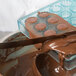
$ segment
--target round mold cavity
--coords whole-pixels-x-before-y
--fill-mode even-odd
[[[76,18],[71,18],[71,23],[76,26]]]
[[[28,17],[30,18],[26,19],[26,22],[30,23],[34,23],[37,22],[37,17]]]
[[[65,0],[61,2],[62,4],[62,5],[66,6],[70,6],[71,5],[71,1],[69,0]]]
[[[49,19],[47,20],[49,24],[54,24],[58,22],[58,19],[54,17],[49,17],[51,18],[47,18]]]
[[[70,13],[70,7],[66,7],[62,6],[62,11],[69,11]]]
[[[72,0],[71,3],[72,1],[72,5],[70,5],[75,7],[76,5],[76,0]]]
[[[47,30],[44,32],[44,36],[49,36],[56,35],[56,31],[52,30]]]
[[[55,7],[52,7],[52,11],[56,12],[60,11],[61,7],[57,6],[53,6]]]
[[[59,24],[58,26],[57,24],[57,29],[63,31],[69,28],[68,27],[66,24]]]
[[[70,17],[75,18],[76,18],[76,13],[74,12],[72,12],[72,16]]]
[[[38,16],[42,18],[45,18],[49,16],[49,13],[47,12],[38,12]]]
[[[62,17],[65,18],[70,17],[71,16],[71,12],[65,11],[62,12]]]
[[[39,23],[35,25],[35,29],[38,31],[42,31],[46,29],[47,25],[44,23]]]
[[[76,13],[76,6],[72,6],[71,9],[72,11]]]

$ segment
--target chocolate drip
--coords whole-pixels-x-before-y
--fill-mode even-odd
[[[72,43],[76,43],[76,39],[74,40],[68,41],[67,45],[66,43],[65,46],[67,46]]]
[[[63,69],[64,67],[64,62],[65,56],[61,53],[59,53],[59,55],[60,65]]]

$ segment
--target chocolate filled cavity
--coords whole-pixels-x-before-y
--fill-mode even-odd
[[[45,29],[46,28],[46,24],[42,23],[37,24],[35,26],[36,30],[41,31]]]
[[[39,17],[45,18],[49,16],[49,13],[47,12],[38,12]]]
[[[54,17],[50,17],[52,18],[48,18],[48,23],[53,24],[58,22],[58,19]]]
[[[57,29],[60,30],[64,30],[68,29],[68,28],[67,24],[59,24],[58,26],[57,24]]]
[[[44,36],[47,36],[56,35],[56,32],[53,30],[48,30],[44,32]]]
[[[35,17],[31,17],[27,19],[26,22],[30,23],[34,23],[37,22],[37,18]]]

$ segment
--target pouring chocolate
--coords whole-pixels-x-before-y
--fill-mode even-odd
[[[76,33],[70,32],[68,35],[67,33],[65,34],[59,35],[59,39],[58,37],[55,39],[49,40],[45,42],[44,43],[42,49],[39,51],[35,52],[25,55],[22,56],[18,58],[18,64],[10,69],[7,73],[6,76],[11,76],[9,75],[14,76],[62,76],[60,75],[65,76],[75,76],[76,74],[76,67],[75,63],[76,59],[75,61],[76,58],[75,53],[76,55],[75,48],[76,42],[74,42],[76,38]],[[55,56],[55,60],[54,58]],[[72,42],[69,42],[70,41]]]

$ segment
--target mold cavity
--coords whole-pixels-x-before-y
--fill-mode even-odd
[[[75,12],[76,12],[76,6],[74,7],[72,7],[71,10]]]
[[[65,6],[70,6],[71,4],[71,2],[67,0],[66,0],[61,3]]]
[[[55,6],[51,9],[56,12],[60,11],[60,7],[59,6]]]
[[[72,18],[71,20],[73,25],[74,23],[76,26],[76,18]]]
[[[70,17],[70,13],[68,12],[64,12],[63,10],[62,17],[66,18],[69,17]]]

